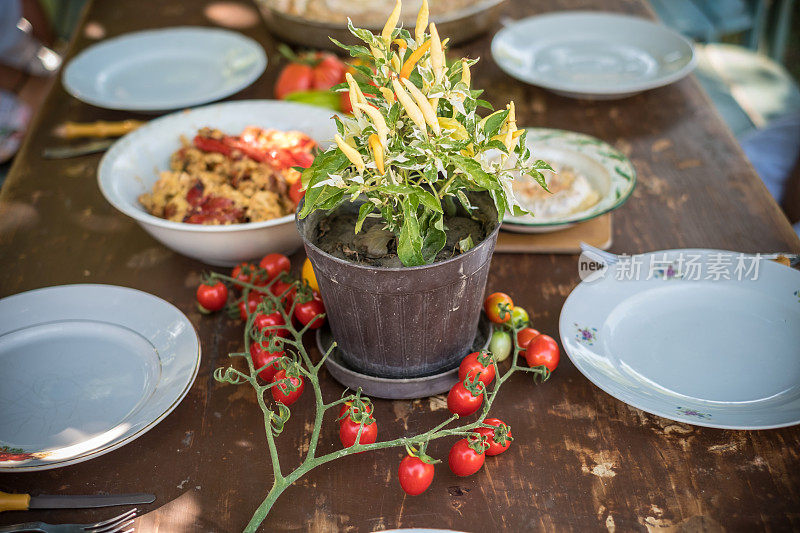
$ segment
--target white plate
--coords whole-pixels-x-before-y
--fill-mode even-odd
[[[102,159],[98,171],[98,183],[104,197],[118,210],[137,221],[148,233],[168,247],[182,254],[216,266],[233,266],[241,262],[256,259],[273,252],[289,255],[301,246],[302,241],[296,227],[294,214],[266,221],[224,225],[203,225],[170,221],[152,215],[138,202],[138,196],[150,190],[159,177],[159,171],[169,169],[170,155],[181,147],[181,135],[191,139],[200,128],[208,126],[232,134],[238,134],[249,125],[282,130],[297,130],[305,133],[320,144],[323,149],[327,148],[336,131],[333,111],[319,107],[276,100],[242,100],[220,103],[175,113],[155,119],[123,137],[108,150]]]
[[[559,328],[563,347],[576,367],[593,383],[619,400],[650,413],[688,424],[729,429],[766,429],[800,424],[800,272],[774,262],[739,253],[709,250],[674,250],[640,255],[606,268],[584,281],[570,294],[561,312]],[[639,280],[634,275],[638,264]]]
[[[526,18],[512,24],[497,33],[492,42],[492,55],[500,68],[513,77],[569,97],[596,99],[622,98],[639,92],[673,83],[690,73],[697,63],[692,43],[678,33],[661,25],[636,17],[606,13],[573,11],[553,13]]]
[[[537,159],[543,159],[555,167],[566,166],[583,176],[600,196],[598,202],[587,208],[563,217],[546,218],[541,216],[537,217],[536,210],[526,204],[523,197],[517,196],[522,206],[532,210],[533,215],[513,216],[508,214],[504,218],[502,228],[508,231],[526,233],[543,233],[565,229],[575,224],[589,220],[614,210],[626,202],[635,187],[636,181],[636,171],[631,161],[623,154],[605,142],[588,135],[563,130],[543,128],[527,128],[526,143]]]
[[[192,324],[176,307],[150,294],[133,289],[106,285],[66,285],[30,291],[0,300],[0,463],[0,472],[44,470],[82,462],[113,450],[139,437],[167,416],[184,398],[197,375],[200,359],[200,345]]]
[[[84,50],[70,61],[63,73],[62,80],[64,87],[72,96],[95,106],[112,109],[152,112],[189,107],[217,100],[238,92],[253,83],[265,70],[267,57],[262,47],[255,41],[239,33],[226,30],[200,27],[179,27],[130,33],[98,43]]]

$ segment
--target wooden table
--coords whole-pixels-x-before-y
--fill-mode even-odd
[[[397,483],[397,465],[403,451],[392,449],[330,463],[307,475],[281,497],[265,523],[265,530],[365,531],[411,526],[468,530],[645,530],[658,531],[785,530],[800,528],[800,428],[747,432],[698,428],[653,416],[619,402],[588,382],[565,357],[549,383],[535,387],[523,376],[515,376],[504,389],[494,412],[513,425],[515,441],[510,450],[470,478],[457,478],[440,464],[432,487],[420,497],[404,497]],[[227,363],[226,354],[240,348],[240,324],[219,316],[203,317],[194,309],[194,289],[207,266],[172,253],[104,201],[96,184],[97,155],[62,161],[42,160],[41,149],[56,142],[49,131],[62,120],[127,119],[131,114],[97,109],[71,98],[57,84],[43,106],[0,196],[0,297],[44,286],[72,283],[108,283],[138,288],[176,303],[190,318],[202,337],[203,359],[199,376],[183,403],[153,430],[117,451],[78,465],[36,473],[0,475],[0,490],[39,493],[154,492],[158,498],[139,522],[140,531],[240,531],[272,484],[260,412],[249,388],[219,385],[211,376],[214,369]],[[490,35],[456,49],[454,53],[483,58],[474,71],[475,82],[494,104],[516,101],[520,124],[577,130],[602,138],[631,156],[640,176],[634,196],[615,215],[613,251],[631,253],[679,247],[708,247],[746,251],[800,251],[799,241],[693,77],[619,102],[577,102],[523,84],[503,74],[489,56]],[[537,328],[555,335],[560,308],[578,280],[575,255],[496,255],[487,288],[507,291],[529,311]],[[203,17],[203,2],[121,0],[89,4],[84,20],[101,24],[108,36],[161,26],[211,23]],[[375,403],[383,439],[430,426],[445,417],[440,399]],[[506,4],[506,16],[516,18],[564,8],[601,9],[650,16],[641,0],[513,0]],[[285,462],[299,459],[311,421],[310,398],[303,398],[278,446]],[[266,75],[234,98],[269,98],[280,60],[273,40],[260,24],[242,31],[264,44],[271,60]],[[38,518],[58,522],[99,520],[113,515],[115,510],[4,513],[0,525]],[[333,450],[339,443],[331,421],[322,433],[321,451]],[[322,385],[328,398],[338,397],[343,389],[325,374]],[[445,459],[451,442],[435,441],[431,454]],[[79,31],[69,55],[93,43]],[[292,257],[297,268],[303,255]]]

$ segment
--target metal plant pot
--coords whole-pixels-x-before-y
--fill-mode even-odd
[[[326,213],[318,211],[303,219],[297,219],[297,226],[315,271],[333,336],[342,352],[342,360],[356,371],[384,378],[414,378],[438,373],[455,367],[469,350],[475,338],[487,276],[499,228],[499,222],[476,247],[465,253],[444,261],[425,266],[394,268],[368,266],[339,259],[325,252],[313,244],[320,219]]]

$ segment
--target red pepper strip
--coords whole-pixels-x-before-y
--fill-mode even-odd
[[[198,135],[193,140],[193,144],[199,149],[206,152],[211,152],[220,153],[224,155],[229,156],[232,152],[231,148],[222,141],[209,137],[205,137]]]
[[[238,150],[248,157],[259,162],[264,162],[268,161],[267,154],[262,150],[238,137],[234,137],[226,136],[223,142],[232,149]]]

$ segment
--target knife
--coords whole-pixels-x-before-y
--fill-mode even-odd
[[[11,510],[93,508],[135,504],[150,504],[156,499],[154,495],[141,493],[114,495],[41,495],[32,497],[28,494],[13,494],[0,491],[0,512]]]
[[[53,146],[44,148],[42,154],[45,159],[62,159],[102,152],[106,150],[114,144],[115,140],[107,139],[105,140],[91,141],[76,145],[58,146]]]

